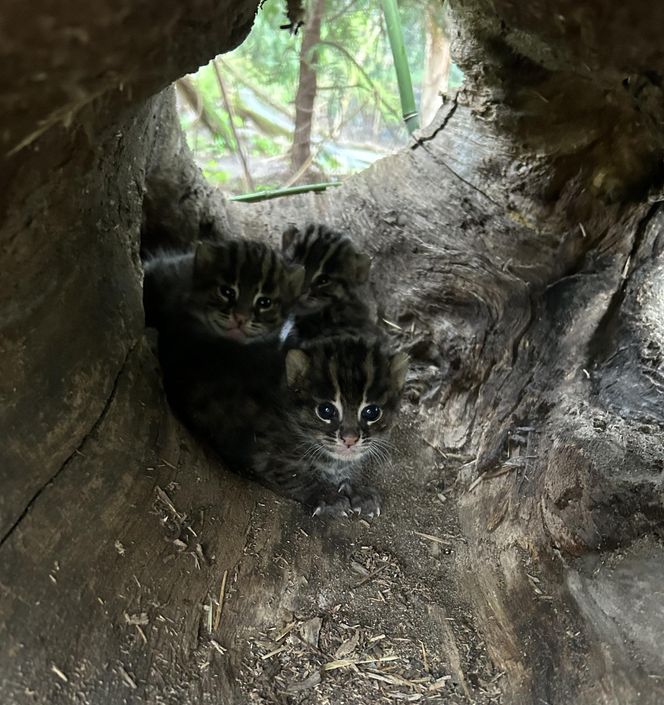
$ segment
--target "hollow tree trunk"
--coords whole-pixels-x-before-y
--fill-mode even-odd
[[[662,499],[662,234],[661,178],[664,53],[659,36],[664,9],[641,0],[629,4],[466,0],[454,2],[456,52],[470,85],[401,151],[332,192],[249,205],[227,204],[201,179],[176,126],[171,92],[148,96],[243,36],[256,4],[200,3],[192,15],[162,0],[156,14],[134,8],[64,13],[45,24],[38,6],[20,23],[18,5],[2,7],[3,25],[20,28],[11,43],[0,43],[0,77],[5,158],[2,204],[0,303],[0,425],[6,433],[0,456],[0,691],[10,703],[378,702],[413,696],[445,703],[660,703],[664,697]],[[395,441],[394,467],[377,479],[387,498],[385,515],[372,524],[321,524],[290,503],[228,474],[175,422],[164,401],[155,360],[141,331],[139,247],[189,242],[201,235],[275,237],[283,227],[313,217],[346,229],[374,256],[372,280],[391,330],[414,359],[407,403]]]
[[[294,175],[305,168],[311,157],[311,139],[314,111],[314,107],[317,91],[317,74],[318,52],[317,46],[321,38],[321,25],[325,9],[325,0],[312,0],[304,28],[300,55],[298,87],[295,100],[295,121],[291,154],[291,169]]]

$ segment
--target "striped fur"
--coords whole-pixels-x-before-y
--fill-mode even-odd
[[[242,340],[265,334],[280,327],[285,319],[287,309],[300,292],[304,276],[303,268],[285,263],[282,256],[262,242],[236,240],[220,242],[200,242],[193,251],[185,253],[161,253],[145,263],[144,300],[147,324],[160,328],[176,315],[185,315],[197,320],[213,334],[230,336]]]
[[[187,426],[209,443],[231,469],[314,508],[316,513],[343,514],[352,510],[373,516],[381,511],[377,492],[364,484],[363,471],[371,465],[379,465],[388,458],[389,432],[397,415],[408,357],[393,353],[374,329],[358,292],[368,276],[368,258],[359,255],[349,238],[320,227],[291,241],[290,264],[263,243],[239,241],[199,244],[193,253],[164,253],[145,265],[146,318],[159,329],[159,353],[166,391],[172,407]],[[294,298],[298,295],[304,281],[307,288],[304,300],[325,302],[321,306],[302,313],[301,300],[294,308],[298,334],[281,347],[274,336]],[[323,271],[334,281],[337,293],[315,291],[315,278]],[[229,334],[229,321],[236,316],[246,317],[244,338]],[[277,303],[269,311],[255,307],[263,295]],[[234,291],[233,304],[219,292],[229,287]]]
[[[370,260],[366,254],[359,252],[350,237],[321,224],[310,224],[301,230],[293,226],[282,234],[282,250],[287,261],[305,267],[305,276],[302,295],[293,309],[290,319],[289,331],[291,344],[314,338],[342,334],[358,334],[374,328],[375,316],[369,304],[371,299],[368,287]]]
[[[391,353],[379,339],[343,336],[314,341],[284,354],[274,345],[255,343],[239,346],[222,338],[197,340],[182,354],[174,356],[162,347],[160,351],[166,389],[172,405],[189,426],[212,445],[230,468],[241,474],[245,474],[280,493],[315,508],[318,512],[336,515],[353,510],[370,515],[380,513],[378,493],[364,485],[363,470],[381,464],[388,458],[389,433],[397,413],[407,364],[406,355]],[[335,418],[326,420],[319,415],[320,406],[332,405],[339,411]],[[379,417],[371,421],[363,417],[363,410],[374,405],[380,409]],[[349,448],[346,444],[348,438],[357,439]]]
[[[387,459],[390,432],[397,414],[408,360],[403,353],[392,354],[379,339],[343,336],[317,340],[286,354],[286,385],[283,392],[282,422],[268,434],[256,440],[252,463],[255,476],[269,486],[316,508],[319,513],[341,513],[353,510],[375,515],[380,512],[379,498],[374,489],[364,486],[363,470],[369,466],[383,463]],[[325,403],[334,406],[337,415],[329,420],[320,419],[316,410]],[[380,407],[380,418],[370,422],[362,417],[362,410],[372,406]],[[358,438],[351,448],[344,446],[343,437]]]

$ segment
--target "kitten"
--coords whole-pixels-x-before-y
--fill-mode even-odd
[[[380,498],[374,489],[363,485],[362,471],[374,461],[383,462],[388,458],[388,436],[398,411],[408,365],[408,355],[389,351],[381,339],[370,336],[344,336],[317,340],[306,346],[289,350],[286,354],[286,375],[283,400],[285,427],[256,442],[253,457],[254,474],[264,483],[315,508],[314,514],[346,515],[350,510],[372,517],[380,514]],[[276,447],[280,448],[278,453],[269,452]]]
[[[371,297],[367,286],[371,261],[367,255],[358,251],[349,237],[322,224],[309,224],[302,231],[295,227],[288,228],[282,235],[282,250],[287,261],[305,266],[305,276],[302,295],[296,303],[282,332],[282,339],[291,342],[342,333],[359,334],[369,331],[375,332],[375,313],[368,303]]]
[[[240,347],[225,339],[199,338],[190,346],[185,356],[164,356],[161,348],[165,387],[171,403],[188,425],[211,444],[231,469],[254,479],[282,494],[315,508],[314,514],[347,515],[351,510],[371,517],[380,513],[379,498],[374,489],[362,486],[361,470],[373,461],[386,460],[388,446],[387,435],[397,413],[408,362],[405,353],[391,353],[378,338],[343,337],[316,340],[304,346],[285,352],[266,342],[249,344],[238,354]]]
[[[279,254],[262,242],[246,241],[228,241],[214,242],[204,241],[197,244],[193,251],[181,253],[161,253],[145,262],[144,297],[146,325],[158,328],[181,325],[202,326],[210,335],[227,337],[239,341],[246,341],[276,330],[282,325],[288,308],[301,291],[305,270],[300,266],[287,264]]]
[[[147,324],[158,330],[157,349],[169,402],[184,423],[195,429],[203,429],[210,410],[227,399],[239,401],[236,409],[230,409],[222,430],[232,438],[234,433],[252,435],[251,425],[254,408],[252,400],[279,385],[283,363],[278,343],[278,331],[285,318],[287,308],[300,291],[304,276],[304,268],[286,264],[281,256],[264,243],[245,241],[225,241],[213,243],[205,241],[197,244],[193,251],[184,253],[163,253],[145,263],[144,300]]]

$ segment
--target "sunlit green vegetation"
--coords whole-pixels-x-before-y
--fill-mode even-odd
[[[396,78],[379,0],[351,0],[326,3],[316,47],[318,53],[317,86],[312,125],[311,158],[300,173],[295,173],[288,156],[292,145],[302,39],[306,26],[295,35],[278,27],[286,22],[282,0],[268,0],[259,12],[251,34],[237,50],[216,59],[216,70],[212,62],[178,84],[181,119],[192,151],[210,181],[232,192],[282,186],[302,180],[339,178],[359,170],[407,142],[408,136],[402,120]],[[399,5],[416,98],[422,100],[423,89],[437,56],[435,44],[446,40],[439,29],[445,24],[442,3],[429,0],[403,0]],[[453,65],[440,91],[460,85],[462,76]],[[232,123],[220,86],[222,82],[232,113]],[[243,170],[237,142],[247,162]],[[439,105],[442,99],[434,92],[434,102]],[[427,114],[436,108],[422,105]]]

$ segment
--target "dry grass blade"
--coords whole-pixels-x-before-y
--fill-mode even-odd
[[[439,544],[445,545],[449,545],[449,542],[437,536],[432,535],[416,531],[414,533],[418,536]]]
[[[391,655],[374,659],[340,659],[328,662],[322,666],[322,670],[326,671],[366,664],[371,664],[394,661],[400,658],[396,655]]]
[[[219,600],[214,622],[214,632],[219,628],[224,602],[225,596],[225,589],[228,571],[226,569],[223,575],[220,589]]]
[[[447,454],[444,452],[434,444],[425,438],[422,438],[426,444],[430,447],[442,457],[443,459],[447,460],[448,458]]]
[[[54,664],[52,664],[51,667],[51,671],[57,676],[64,682],[68,684],[69,680],[65,673],[61,670]]]
[[[285,646],[282,646],[269,652],[261,656],[261,660],[265,660],[271,657],[287,650]]]
[[[158,497],[166,506],[172,513],[172,514],[180,519],[184,516],[178,512],[170,498],[162,488],[156,486],[156,492]]]
[[[365,584],[370,581],[385,570],[388,567],[389,563],[385,563],[377,569],[368,574],[364,578],[354,585],[355,589]]]
[[[224,655],[227,651],[224,647],[219,644],[216,640],[212,639],[210,639],[210,645],[217,650],[220,654]]]
[[[133,690],[137,689],[137,685],[135,681],[124,668],[120,665],[119,670],[120,675],[126,684]]]
[[[275,642],[278,642],[285,638],[295,627],[298,623],[296,621],[292,621],[281,630],[274,639]]]

